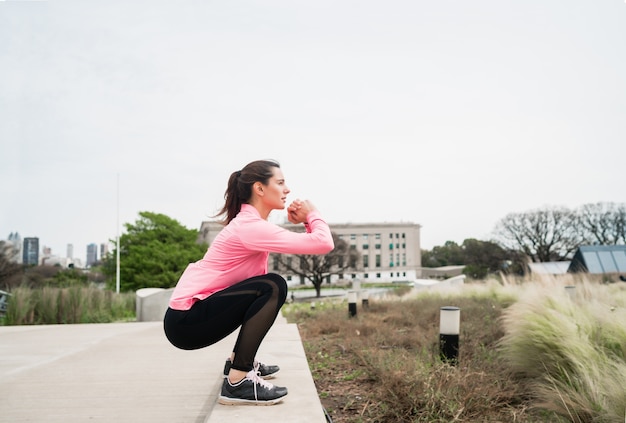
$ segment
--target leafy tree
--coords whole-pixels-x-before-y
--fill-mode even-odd
[[[148,287],[168,288],[173,287],[188,264],[201,258],[206,251],[207,245],[197,243],[198,231],[185,228],[177,221],[165,215],[145,211],[139,213],[139,217],[134,224],[125,224],[126,233],[120,237],[120,289],[124,291],[130,291]],[[115,285],[116,265],[116,247],[106,258],[102,265],[102,272],[109,277],[109,286]]]
[[[463,273],[476,279],[482,279],[491,273],[503,271],[507,273],[511,272],[520,273],[519,260],[515,252],[506,250],[496,243],[491,241],[483,241],[470,238],[464,240],[460,246],[452,241],[448,241],[442,246],[435,246],[432,251],[426,250],[422,250],[422,266],[427,267],[436,267],[452,265],[465,265]]]
[[[511,265],[515,260],[514,254],[504,249],[496,243],[491,241],[484,241],[473,239],[465,239],[462,245],[462,249],[464,254],[464,263],[466,266],[463,273],[476,279],[480,279],[485,278],[488,274],[502,271],[507,273],[512,269]]]
[[[272,254],[272,260],[278,263],[281,270],[285,270],[291,272],[305,280],[311,281],[316,291],[316,297],[321,297],[321,288],[323,281],[333,275],[339,275],[350,269],[356,269],[359,261],[360,255],[358,251],[334,233],[332,235],[335,247],[332,251],[325,255],[300,255]]]
[[[58,271],[52,278],[52,283],[56,286],[60,287],[64,287],[80,285],[87,285],[89,281],[88,274],[80,270],[73,268]]]
[[[422,250],[422,267],[437,267],[455,265],[461,265],[465,264],[464,253],[463,248],[453,241],[446,241],[443,246],[436,246],[430,251],[426,250]]]
[[[569,209],[561,207],[562,208],[552,208],[538,209],[526,212],[509,214],[498,222],[494,231],[495,240],[506,249],[521,251],[533,262],[543,262],[564,260],[571,256],[582,242],[581,234],[576,231],[576,214]]]

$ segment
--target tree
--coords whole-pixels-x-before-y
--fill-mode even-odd
[[[610,245],[622,244],[626,243],[626,208],[625,204],[605,203],[600,202],[592,204],[586,204],[580,207],[577,211],[577,227],[581,231],[581,235],[585,243],[591,244]]]
[[[335,247],[331,252],[325,255],[299,255],[273,254],[272,257],[278,264],[281,269],[291,272],[305,280],[311,281],[315,288],[317,297],[321,297],[321,287],[324,280],[335,274],[339,275],[350,269],[355,269],[357,268],[360,255],[358,251],[334,233],[332,235]]]
[[[473,239],[465,239],[461,247],[464,253],[464,263],[466,266],[463,273],[473,278],[478,279],[485,278],[488,274],[500,272],[509,273],[520,273],[520,266],[518,254],[515,252],[506,250],[496,243],[491,241],[484,241]]]
[[[11,259],[15,256],[13,245],[4,241],[0,241],[0,289],[9,289],[13,286],[18,284],[22,280],[21,276],[24,272],[24,266]]]
[[[485,278],[488,274],[498,272],[504,272],[508,273],[512,272],[519,273],[518,258],[515,252],[506,250],[496,243],[491,241],[484,241],[471,238],[464,240],[460,246],[452,241],[448,241],[442,246],[435,246],[432,251],[422,250],[422,266],[427,267],[436,267],[452,265],[465,265],[463,273],[473,278],[478,279]]]
[[[120,237],[120,290],[129,291],[147,287],[168,288],[173,287],[188,264],[201,258],[206,251],[207,245],[197,243],[198,231],[185,228],[177,221],[165,215],[145,211],[139,213],[139,217],[134,224],[125,224],[126,233]],[[105,259],[102,265],[102,272],[109,277],[108,285],[112,287],[115,283],[116,267],[116,248]]]
[[[421,257],[422,255],[422,266],[427,267],[436,267],[456,265],[461,265],[465,264],[464,253],[461,247],[455,241],[446,241],[443,246],[436,246],[430,251],[426,250],[422,250]]]
[[[543,262],[564,260],[570,257],[581,244],[582,238],[575,228],[576,216],[570,209],[562,208],[552,208],[538,209],[522,213],[510,213],[498,222],[494,231],[495,240],[506,249],[522,251],[532,262]]]

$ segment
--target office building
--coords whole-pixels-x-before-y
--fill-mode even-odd
[[[88,245],[87,246],[87,256],[86,267],[90,267],[96,263],[97,263],[98,259],[98,248],[97,244],[93,243],[92,243]]]
[[[22,259],[24,264],[29,265],[39,265],[39,239],[36,237],[25,237],[23,243],[23,254]]]
[[[340,279],[347,280],[356,279],[366,282],[398,282],[413,281],[422,277],[421,270],[420,225],[408,222],[395,223],[329,224],[331,231],[353,248],[359,252],[360,260],[355,269],[351,269],[346,273],[331,276],[331,283]],[[199,234],[199,242],[210,244],[223,227],[219,222],[207,221],[201,223]],[[302,225],[289,224],[280,225],[291,230],[303,230]],[[270,258],[269,268],[272,272],[274,266]],[[291,280],[291,275],[283,275],[286,279]]]

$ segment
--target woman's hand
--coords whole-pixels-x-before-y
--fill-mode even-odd
[[[308,213],[316,209],[314,205],[308,200],[303,200],[295,199],[289,206],[287,210],[288,212],[288,220],[292,223],[297,224],[301,223],[305,223]]]

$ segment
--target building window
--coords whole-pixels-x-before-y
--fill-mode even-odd
[[[272,266],[274,271],[278,271],[279,269],[279,257],[276,255],[275,254],[273,258],[273,262]]]
[[[381,267],[381,256],[380,254],[376,254],[375,261],[375,265],[377,268]]]
[[[368,244],[363,244],[362,247],[363,250],[368,250],[369,246]]]
[[[379,240],[381,239],[381,235],[382,234],[378,233],[376,234],[375,235],[375,239]]]
[[[365,255],[363,257],[363,266],[364,268],[368,268],[369,266],[369,256]]]
[[[388,234],[390,235],[390,239],[393,239],[393,234],[392,233]]]
[[[380,273],[376,273],[376,278],[380,279],[381,278],[381,274]]]
[[[364,278],[368,278],[369,277],[368,273],[365,273],[364,276]]]
[[[381,244],[379,243],[377,244],[375,244],[375,248],[376,250],[380,250],[381,248]]]

